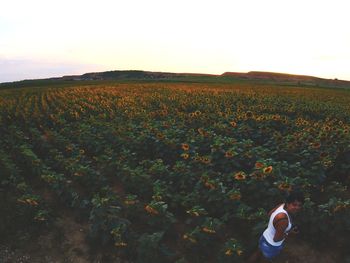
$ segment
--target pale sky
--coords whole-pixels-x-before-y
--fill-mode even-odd
[[[224,0],[207,1],[193,0],[131,0],[125,1],[113,0],[0,0],[0,82],[35,78],[56,77],[66,75],[109,70],[138,70],[219,74],[227,72],[269,71],[350,80],[350,2],[346,0]]]

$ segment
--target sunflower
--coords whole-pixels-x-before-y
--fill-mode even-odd
[[[257,162],[256,161],[255,166],[256,169],[260,169],[266,166],[265,165],[265,164],[261,162]]]
[[[183,239],[188,240],[193,243],[197,243],[197,240],[193,237],[189,235],[185,234],[183,235]]]
[[[312,148],[317,149],[321,147],[321,144],[318,142],[316,142],[312,144]]]
[[[133,205],[137,203],[137,200],[125,200],[124,203],[126,205]]]
[[[234,175],[234,179],[239,180],[245,180],[246,178],[246,174],[242,171],[239,172],[235,174]]]
[[[253,117],[253,113],[251,111],[247,111],[245,115],[247,119],[248,118],[252,118]]]
[[[191,215],[197,217],[201,215],[196,211],[192,211],[189,210],[185,212]]]
[[[162,196],[158,195],[154,195],[153,194],[152,199],[156,201],[161,201],[162,200]]]
[[[328,168],[332,166],[332,161],[330,160],[324,160],[323,159],[322,164],[325,168]]]
[[[150,206],[148,204],[145,208],[146,211],[151,214],[158,215],[159,213],[157,210]]]
[[[83,176],[83,173],[79,171],[78,171],[73,174],[73,175],[77,177],[79,177]]]
[[[216,231],[212,229],[205,227],[204,228],[203,226],[202,231],[206,233],[212,234],[216,233]]]
[[[275,120],[279,120],[280,119],[280,115],[276,114],[278,115],[273,115],[272,119]]]
[[[200,135],[204,136],[205,134],[205,132],[203,128],[198,128],[197,130]]]
[[[187,159],[189,158],[189,154],[188,153],[185,153],[181,154],[181,157],[186,160]]]
[[[232,158],[234,155],[232,151],[226,151],[225,153],[225,157],[228,158]]]
[[[208,164],[211,162],[210,158],[206,157],[202,157],[201,161],[203,162],[201,163]]]
[[[164,134],[163,134],[159,132],[158,132],[156,136],[158,140],[160,140],[164,139],[165,135],[164,137]]]
[[[38,204],[38,202],[32,199],[29,199],[29,198],[25,200],[27,204],[28,204],[32,206],[37,206]]]
[[[284,182],[282,184],[281,182],[278,186],[279,189],[281,190],[290,192],[292,190],[292,186],[288,183]]]
[[[211,189],[215,189],[217,187],[212,183],[207,181],[204,183],[207,188]]]
[[[196,162],[198,162],[202,160],[202,157],[198,156],[194,156],[196,157],[193,157],[193,160]]]
[[[239,193],[234,193],[230,195],[230,199],[233,200],[240,200],[241,198],[241,194]]]
[[[201,112],[198,110],[197,109],[194,113],[195,116],[197,116],[201,115]]]
[[[184,151],[188,151],[190,147],[189,146],[187,143],[183,143],[182,142],[181,147]]]
[[[330,131],[331,129],[331,127],[327,125],[328,126],[324,126],[324,130],[326,131]]]
[[[230,124],[232,127],[236,127],[237,125],[238,124],[234,121],[231,121]]]
[[[271,173],[273,169],[273,167],[271,166],[269,166],[265,168],[264,167],[263,172],[266,174]]]
[[[34,220],[39,221],[44,221],[47,219],[45,217],[37,216],[36,217],[35,215]]]
[[[339,204],[341,205],[337,205],[333,210],[333,212],[337,212],[345,208],[346,206]]]

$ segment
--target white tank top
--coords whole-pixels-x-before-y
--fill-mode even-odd
[[[291,229],[292,225],[287,211],[283,209],[284,205],[284,203],[276,209],[271,215],[269,221],[267,229],[263,232],[263,235],[268,242],[270,244],[274,246],[279,246],[283,243],[284,239],[280,241],[276,242],[273,239],[275,235],[276,230],[273,224],[274,219],[276,215],[280,213],[284,213],[287,215],[288,219],[288,226],[285,231],[285,233],[289,231]]]

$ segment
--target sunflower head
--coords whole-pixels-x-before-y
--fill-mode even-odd
[[[188,151],[190,147],[189,146],[187,143],[183,143],[182,142],[181,147],[184,151]]]
[[[230,124],[232,127],[236,127],[237,125],[238,124],[234,121],[231,121]]]
[[[240,172],[234,174],[234,179],[239,180],[245,180],[246,178],[246,174],[244,172],[240,171]]]
[[[272,172],[273,168],[272,166],[267,166],[269,167],[265,167],[263,170],[264,173],[267,174]]]
[[[289,193],[292,189],[292,187],[289,183],[285,182],[282,182],[284,183],[280,183],[278,186],[279,189],[283,191],[288,191]]]
[[[185,153],[181,154],[181,157],[186,160],[187,159],[189,158],[189,154],[188,153]]]
[[[260,169],[264,167],[266,165],[264,163],[260,162],[256,162],[255,164],[255,168],[258,169]]]
[[[312,148],[317,149],[321,147],[321,144],[318,142],[316,142],[312,144]]]
[[[228,158],[232,158],[234,155],[235,154],[231,151],[226,151],[225,153],[225,157]]]
[[[247,119],[248,118],[252,118],[253,116],[253,112],[249,111],[247,111],[245,115]]]

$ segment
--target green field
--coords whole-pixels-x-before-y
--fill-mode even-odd
[[[348,188],[350,184],[350,91],[346,89],[331,89],[312,87],[281,86],[243,81],[229,83],[153,82],[135,82],[121,83],[104,81],[51,83],[43,81],[15,88],[9,84],[0,86],[0,240],[2,244],[24,247],[42,235],[57,232],[57,221],[70,214],[76,226],[84,230],[81,236],[87,244],[87,252],[90,256],[103,255],[101,262],[114,262],[118,258],[132,262],[189,262],[243,262],[255,247],[259,236],[267,224],[267,212],[278,203],[282,202],[287,193],[293,189],[302,189],[306,196],[304,209],[296,220],[302,229],[299,238],[317,249],[334,248],[342,263],[350,259],[347,249],[350,235],[350,194]],[[70,247],[64,247],[62,254],[68,253]]]

